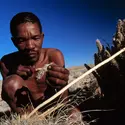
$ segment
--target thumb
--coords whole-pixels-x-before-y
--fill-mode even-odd
[[[29,67],[31,72],[34,73],[35,72],[35,68],[31,66]]]

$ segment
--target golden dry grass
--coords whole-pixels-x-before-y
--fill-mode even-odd
[[[11,114],[11,116],[9,117],[5,115],[5,116],[0,118],[0,125],[85,125],[85,124],[82,120],[82,116],[80,112],[76,112],[73,114],[69,114],[69,113],[73,108],[74,110],[74,106],[70,104],[66,103],[68,104],[64,104],[61,102],[54,105],[54,106],[50,108],[46,111],[44,113],[38,112],[37,111],[34,115],[27,119],[28,114],[25,113],[25,114],[21,116],[16,114]]]

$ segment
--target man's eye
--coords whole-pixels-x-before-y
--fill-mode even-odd
[[[20,43],[22,43],[26,40],[24,39],[19,39],[18,42]]]
[[[23,39],[19,39],[19,42],[23,42],[25,40]]]
[[[25,40],[26,39],[19,38],[15,40],[20,44],[24,42]]]
[[[35,37],[31,39],[35,40],[39,40],[41,38],[39,37]]]

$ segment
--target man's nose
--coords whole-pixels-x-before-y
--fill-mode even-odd
[[[26,48],[29,49],[33,49],[35,47],[34,42],[33,40],[27,40],[26,44]]]

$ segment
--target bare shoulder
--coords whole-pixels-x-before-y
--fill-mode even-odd
[[[63,54],[59,49],[53,48],[46,48],[45,50],[50,62],[53,62],[59,65],[64,66],[64,58]]]
[[[1,58],[1,64],[0,67],[1,67],[1,73],[3,77],[3,79],[6,77],[8,73],[11,72],[12,68],[16,66],[17,63],[17,61],[19,57],[18,57],[18,53],[16,52],[5,55]],[[18,58],[17,58],[18,57]]]
[[[62,53],[59,49],[53,48],[46,48],[46,51],[49,56],[56,54],[62,54]]]
[[[18,52],[14,52],[9,54],[4,55],[1,59],[1,61],[6,62],[7,61],[11,61],[12,59],[16,59],[17,56],[18,58]]]
[[[10,68],[13,64],[14,66],[17,61],[18,59],[19,61],[19,56],[18,52],[13,52],[15,53],[12,53],[5,55],[1,58],[1,60],[5,65],[6,66],[9,68],[9,66]]]

